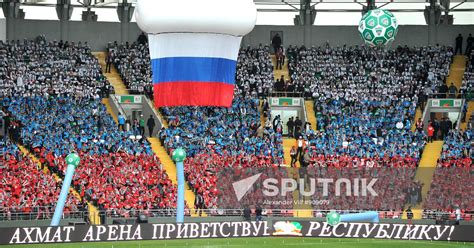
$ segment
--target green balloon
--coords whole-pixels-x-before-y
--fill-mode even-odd
[[[74,153],[69,154],[66,158],[66,162],[68,165],[72,165],[76,167],[78,166],[80,162],[80,158],[78,154]]]
[[[340,215],[336,212],[331,212],[326,216],[326,220],[329,225],[334,226],[339,224],[340,222]]]
[[[172,157],[175,162],[182,162],[184,161],[186,157],[186,153],[184,149],[180,148],[178,148],[173,151]]]

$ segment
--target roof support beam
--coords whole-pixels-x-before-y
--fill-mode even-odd
[[[23,19],[25,14],[20,8],[19,8],[21,4],[19,0],[4,0],[4,1],[0,3],[2,7],[4,14],[5,18],[12,18]]]
[[[57,15],[59,20],[70,20],[73,11],[73,7],[70,0],[57,0],[56,11]]]
[[[450,11],[458,7],[466,2],[465,0],[464,2],[462,2],[449,9],[449,11]]]
[[[121,23],[128,23],[131,21],[134,11],[135,8],[127,0],[123,0],[123,2],[119,3],[118,2],[117,11],[118,17]]]
[[[295,9],[296,10],[300,10],[292,4],[291,4],[284,0],[282,0],[282,2],[291,7]]]

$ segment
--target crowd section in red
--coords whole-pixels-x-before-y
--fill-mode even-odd
[[[474,204],[474,185],[473,181],[474,171],[474,167],[451,167],[447,168],[440,168],[436,169],[428,196],[424,203],[424,209],[440,210],[453,211],[458,208],[465,211],[472,211]]]
[[[226,155],[222,156],[217,154],[201,154],[190,158],[186,159],[185,166],[185,174],[187,178],[187,182],[191,185],[194,192],[203,196],[205,204],[207,208],[215,208],[222,207],[222,200],[218,198],[225,195],[229,196],[234,194],[233,189],[219,184],[226,184],[228,185],[235,180],[230,176],[240,176],[239,179],[243,179],[246,177],[241,175],[236,175],[236,173],[247,169],[249,173],[247,176],[251,176],[258,173],[251,169],[274,168],[279,168],[279,164],[274,164],[271,157],[245,156],[234,156]],[[230,208],[240,207],[241,204],[235,201],[228,201],[224,204]],[[255,205],[259,202],[263,203],[263,196],[259,195],[260,199],[253,197],[254,203],[247,203]],[[227,183],[226,180],[224,176],[229,176]],[[229,189],[224,192],[221,189]],[[231,174],[226,175],[227,172]]]
[[[3,140],[0,144],[1,155],[0,153],[0,217],[7,220],[19,218],[18,214],[25,215],[31,215],[34,219],[51,218],[60,192],[61,182],[56,181],[52,175],[43,171],[32,159],[22,154],[16,145]],[[83,203],[77,198],[70,194],[67,200],[64,210],[64,216],[68,216],[72,212],[76,212],[83,209]]]
[[[172,183],[165,171],[162,169],[162,165],[159,160],[155,155],[132,155],[125,153],[115,153],[97,156],[97,155],[92,156],[85,153],[80,153],[81,161],[81,165],[77,168],[73,181],[74,186],[79,192],[81,196],[84,196],[102,209],[109,210],[113,215],[130,216],[130,211],[140,211],[152,209],[158,209],[175,208],[176,187]],[[50,153],[46,155],[46,160],[50,167],[57,169],[60,174],[65,174],[66,166],[64,158],[57,159]]]

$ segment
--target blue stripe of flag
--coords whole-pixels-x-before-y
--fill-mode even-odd
[[[151,59],[153,79],[154,84],[165,82],[218,82],[222,83],[235,84],[235,76],[237,61],[221,58],[186,57],[171,57],[167,58]]]

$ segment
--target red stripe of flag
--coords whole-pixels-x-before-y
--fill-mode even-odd
[[[212,106],[231,107],[234,93],[234,85],[225,83],[213,82],[168,82],[166,83],[154,84],[154,101],[156,107],[173,106]]]

